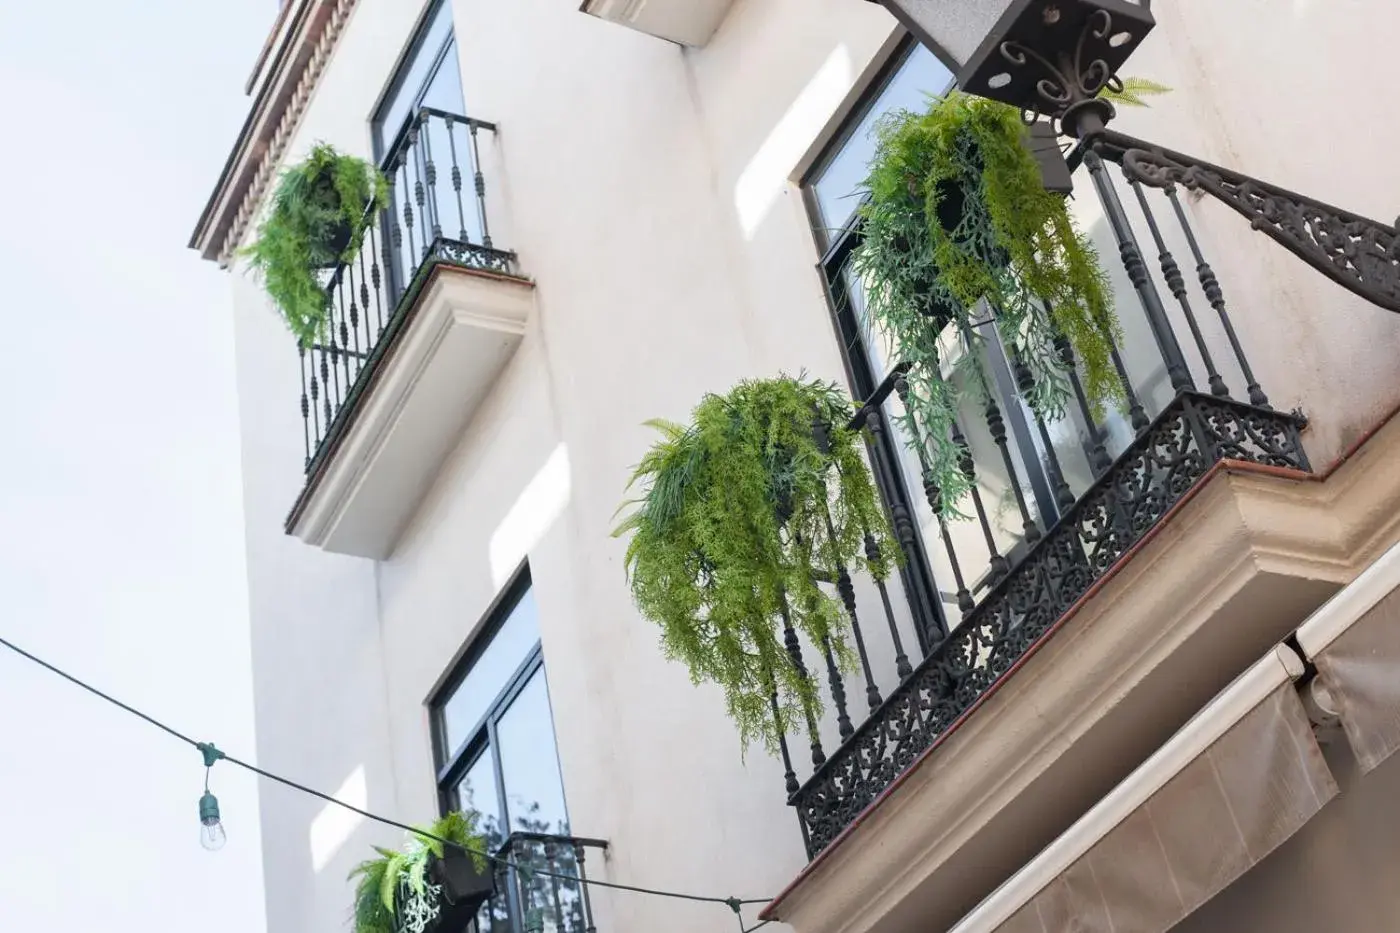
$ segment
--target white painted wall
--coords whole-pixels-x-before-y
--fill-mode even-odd
[[[469,114],[501,125],[489,157],[493,229],[537,283],[537,312],[520,350],[461,439],[391,559],[380,564],[324,554],[282,534],[282,522],[302,483],[296,354],[253,282],[234,274],[260,761],[402,820],[426,819],[436,805],[424,699],[522,557],[531,560],[570,819],[576,832],[612,841],[604,878],[744,898],[776,894],[803,864],[796,818],[783,802],[781,767],[756,749],[743,759],[717,690],[692,687],[683,669],[662,660],[654,630],[629,604],[618,542],[608,536],[629,469],[651,440],[645,418],[683,418],[703,392],[782,370],[842,378],[806,215],[790,176],[894,24],[881,8],[852,0],[740,0],[707,48],[692,51],[582,15],[570,0],[452,0]],[[1394,121],[1373,119],[1384,96],[1346,97],[1339,89],[1358,69],[1380,69],[1388,30],[1369,25],[1361,4],[1223,2],[1159,9],[1162,25],[1131,67],[1179,89],[1146,112],[1124,113],[1122,127],[1385,217],[1398,202],[1385,154],[1394,151]],[[1349,297],[1210,204],[1193,207],[1256,365],[1281,409],[1303,403],[1313,420],[1309,449],[1322,462],[1400,396],[1393,350],[1400,322]],[[351,904],[345,873],[371,842],[392,842],[395,833],[349,823],[302,797],[265,787],[263,817],[270,933],[335,927]],[[318,139],[367,155],[367,118],[419,13],[418,4],[360,0],[290,149],[294,159]],[[721,907],[597,893],[601,931],[708,931],[732,921]],[[1226,45],[1212,30],[1245,25],[1250,41]]]

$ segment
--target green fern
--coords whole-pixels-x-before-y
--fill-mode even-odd
[[[444,858],[446,848],[441,840],[452,844],[451,848],[470,854],[478,871],[487,871],[486,839],[479,829],[480,815],[474,811],[448,813],[426,827],[418,827],[400,851],[374,846],[377,857],[360,863],[351,871],[349,879],[356,882],[353,915],[354,933],[395,933],[395,912],[401,886],[421,897],[427,893],[427,869],[430,856]]]
[[[263,278],[264,286],[292,333],[307,346],[323,336],[329,323],[330,297],[317,275],[319,269],[352,259],[361,247],[372,213],[387,207],[389,196],[388,182],[376,168],[364,160],[342,154],[327,144],[318,143],[305,160],[284,172],[273,195],[271,209],[259,227],[255,241],[239,252]],[[339,229],[349,226],[350,243],[337,255],[329,247]]]
[[[1149,103],[1142,98],[1149,96],[1155,96],[1169,93],[1174,89],[1151,79],[1133,77],[1122,78],[1122,88],[1117,90],[1106,87],[1099,92],[1098,96],[1116,103],[1132,107],[1150,107]]]
[[[1015,108],[953,92],[921,112],[895,111],[877,123],[877,146],[864,187],[862,242],[852,255],[852,268],[864,285],[866,323],[887,335],[891,356],[909,364],[903,433],[919,455],[929,482],[940,491],[939,511],[957,516],[957,503],[971,484],[959,466],[964,452],[951,438],[962,385],[980,395],[991,380],[982,367],[981,336],[971,315],[983,298],[993,310],[1000,339],[1031,373],[1033,389],[1025,401],[1048,421],[1062,413],[1070,386],[1053,342],[1062,334],[1077,352],[1088,396],[1096,408],[1121,395],[1110,353],[1119,328],[1112,309],[1110,285],[1092,245],[1071,220],[1063,197],[1044,188],[1038,165],[1025,144],[1026,131]],[[938,343],[948,326],[963,348],[958,364],[965,371],[948,378]]]
[[[661,420],[648,423],[661,435],[636,468],[627,489],[641,487],[642,495],[622,505],[633,510],[618,523],[613,536],[631,535],[625,558],[632,594],[641,612],[660,626],[665,654],[686,664],[695,682],[714,682],[723,688],[729,715],[737,724],[742,746],[759,739],[774,750],[780,735],[802,733],[821,713],[814,679],[798,668],[782,643],[784,616],[816,646],[829,646],[835,659],[848,667],[853,658],[845,636],[849,626],[839,603],[817,586],[818,572],[834,577],[838,569],[861,565],[879,580],[888,576],[898,552],[889,540],[885,517],[861,453],[861,436],[848,428],[853,407],[833,384],[784,377],[742,382],[725,395],[706,395],[687,426]],[[866,556],[866,533],[877,549]]]

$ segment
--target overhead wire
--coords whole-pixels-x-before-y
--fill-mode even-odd
[[[741,898],[703,895],[608,881],[546,870],[534,866],[522,867],[507,857],[454,842],[412,825],[377,814],[223,752],[210,743],[197,741],[169,725],[97,688],[0,636],[0,645],[99,698],[161,730],[205,754],[215,753],[217,758],[271,781],[278,783],[379,823],[403,830],[423,839],[429,839],[466,853],[481,856],[505,867],[566,881],[646,895],[725,905],[739,916],[741,933],[749,933],[772,921],[763,921],[752,927],[744,928],[741,911],[743,906],[769,902],[772,898]]]

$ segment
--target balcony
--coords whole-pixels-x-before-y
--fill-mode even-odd
[[[392,189],[391,203],[368,231],[358,256],[331,271],[326,285],[332,322],[324,343],[299,346],[306,484],[286,521],[287,532],[329,551],[376,558],[386,557],[428,483],[521,341],[533,304],[532,284],[518,274],[515,254],[494,245],[483,163],[496,127],[476,119],[425,108],[410,118],[380,166]]]
[[[1096,416],[1074,376],[1069,410],[1052,424],[1037,418],[1021,398],[1033,388],[1014,354],[989,337],[982,400],[964,403],[950,433],[972,487],[960,518],[940,517],[926,465],[904,444],[904,365],[893,365],[857,412],[853,425],[867,428],[870,459],[905,560],[898,576],[883,584],[840,568],[831,581],[853,624],[859,669],[847,675],[831,657],[787,632],[789,649],[822,686],[826,718],[801,751],[781,742],[789,798],[812,864],[766,913],[806,931],[831,929],[835,918],[863,917],[842,929],[907,929],[951,923],[1122,777],[1205,701],[1336,588],[1329,580],[1271,577],[1240,535],[1177,548],[1175,569],[1162,569],[1161,553],[1139,558],[1168,518],[1198,496],[1210,514],[1235,514],[1227,493],[1203,496],[1213,477],[1238,468],[1301,479],[1310,468],[1299,437],[1307,423],[1300,413],[1277,411],[1257,379],[1218,277],[1204,252],[1186,191],[1148,188],[1121,172],[1122,150],[1074,151],[1075,211],[1111,269],[1125,340],[1112,357],[1126,400],[1122,410]],[[1132,608],[1119,604],[1112,628],[1090,601],[1134,560],[1143,567]],[[1234,592],[1214,592],[1215,566],[1248,566],[1252,575]],[[1036,655],[1075,616],[1070,645]],[[1172,580],[1200,587],[1201,592],[1164,592]],[[1059,345],[1065,363],[1074,363],[1069,345]],[[1170,631],[1161,620],[1189,618]],[[1198,601],[1218,600],[1193,616]]]
[[[590,893],[586,881],[589,849],[599,858],[607,850],[607,843],[600,840],[516,831],[498,849],[496,892],[480,909],[467,929],[474,933],[597,933]],[[463,933],[455,930],[443,930],[439,933]]]

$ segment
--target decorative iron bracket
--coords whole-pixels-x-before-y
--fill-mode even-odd
[[[1210,194],[1249,220],[1252,228],[1259,230],[1341,286],[1384,309],[1400,314],[1400,237],[1395,226],[1385,224],[1211,163],[1105,128],[1091,135],[1087,142],[1100,156],[1120,163],[1127,178],[1149,186],[1166,189],[1176,185]]]

